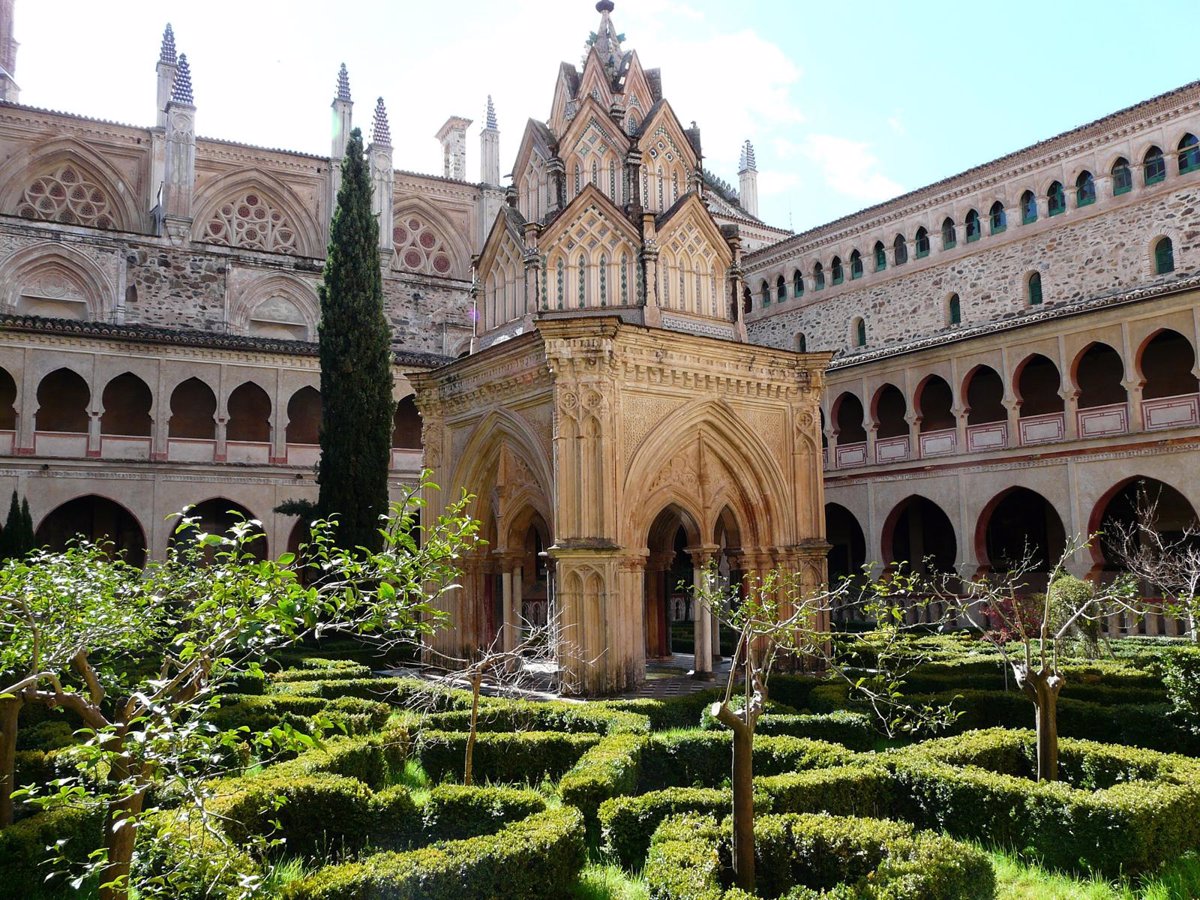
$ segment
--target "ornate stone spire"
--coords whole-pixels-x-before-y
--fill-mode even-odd
[[[337,80],[337,100],[342,101],[351,102],[351,95],[347,69],[344,61],[340,67]]]
[[[159,62],[174,66],[177,62],[177,57],[175,41],[172,25],[167,22],[162,38]]]
[[[601,15],[601,21],[592,43],[609,73],[614,76],[618,73],[623,55],[621,41],[624,36],[617,33],[610,16],[614,8],[613,0],[600,0],[596,5],[596,9]]]
[[[742,148],[739,163],[739,173],[747,171],[757,171],[754,149],[750,140],[746,140]]]
[[[488,94],[485,121],[485,128],[493,130],[498,129],[498,124],[493,103],[492,96]]]
[[[383,98],[379,97],[375,108],[373,121],[371,142],[375,144],[391,146],[390,131],[387,114]]]
[[[180,54],[178,58],[178,64],[171,92],[171,102],[181,104],[194,105],[193,89],[189,66],[186,54]]]

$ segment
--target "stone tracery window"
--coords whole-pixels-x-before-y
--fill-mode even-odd
[[[397,264],[404,270],[442,276],[450,276],[452,267],[451,254],[442,236],[427,222],[415,213],[399,218],[393,229],[393,242],[397,256]]]
[[[23,217],[98,228],[113,229],[117,227],[113,210],[106,194],[99,186],[87,180],[76,166],[66,162],[53,172],[39,176],[26,188],[16,212]]]
[[[260,193],[250,190],[237,200],[224,203],[218,207],[205,227],[205,240],[212,243],[270,252],[293,254],[297,253],[297,236],[296,229],[279,210],[273,208]]]

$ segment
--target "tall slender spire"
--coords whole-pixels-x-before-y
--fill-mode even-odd
[[[757,171],[754,148],[750,140],[746,140],[741,149],[741,153],[739,161],[739,173],[747,171]]]
[[[171,24],[167,22],[162,38],[159,62],[169,65],[175,65],[177,62],[177,56],[174,32]]]
[[[498,124],[493,103],[493,97],[489,94],[487,98],[487,103],[485,121],[485,128],[493,130],[498,129]]]
[[[618,73],[623,55],[621,44],[623,36],[617,33],[610,16],[614,8],[613,0],[600,0],[596,5],[596,9],[601,15],[601,22],[592,40],[592,45],[599,55],[601,60],[610,74],[614,76]]]
[[[390,131],[386,109],[383,98],[379,97],[375,108],[373,121],[371,143],[376,144],[391,146]]]
[[[343,61],[340,67],[337,79],[337,100],[350,102],[351,98],[350,87],[347,68]]]
[[[194,105],[194,100],[192,82],[188,60],[186,54],[179,54],[178,63],[171,94],[171,103]]]

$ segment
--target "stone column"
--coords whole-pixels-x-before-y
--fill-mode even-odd
[[[1145,423],[1142,408],[1143,392],[1145,381],[1138,379],[1130,379],[1122,382],[1127,394],[1128,423],[1130,432],[1140,432],[1145,430]]]
[[[502,610],[501,637],[501,647],[504,652],[510,652],[515,648],[512,609],[513,587],[513,572],[511,560],[507,558],[501,558],[502,570],[501,579],[502,591],[501,606]]]
[[[911,412],[905,416],[905,420],[909,428],[909,437],[910,443],[908,457],[910,459],[916,459],[920,458],[920,427],[923,417]]]
[[[1064,388],[1058,392],[1064,402],[1064,440],[1077,440],[1080,436],[1078,422],[1078,404],[1079,390],[1072,388]]]
[[[1021,401],[1009,397],[1001,401],[1007,412],[1008,439],[1007,448],[1015,448],[1021,446],[1020,423],[1020,413]]]
[[[101,425],[102,409],[90,409],[88,413],[89,419],[86,455],[90,458],[99,458],[102,454],[102,438]]]
[[[864,422],[866,442],[866,465],[872,465],[876,464],[876,445],[878,424],[872,420],[868,422]]]
[[[951,411],[955,418],[956,438],[956,452],[960,455],[969,451],[967,435],[969,407],[961,406],[953,406]]]
[[[215,437],[214,462],[223,462],[227,461],[227,431],[228,415],[222,415],[219,410],[215,417]]]
[[[693,566],[693,585],[694,655],[693,678],[708,680],[713,677],[713,632],[714,614],[698,601],[700,593],[710,587],[709,580],[713,577],[709,567],[715,553],[719,548],[714,545],[699,546],[685,549],[691,558]]]
[[[518,564],[513,568],[512,581],[512,594],[511,623],[514,642],[518,644],[524,639],[523,618],[523,566]]]

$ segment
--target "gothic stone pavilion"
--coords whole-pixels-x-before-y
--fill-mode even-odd
[[[412,377],[423,419],[426,463],[443,489],[427,498],[433,509],[465,490],[476,495],[474,514],[483,522],[489,547],[468,563],[466,583],[449,610],[457,627],[433,638],[456,655],[491,640],[498,627],[507,646],[517,639],[526,583],[551,585],[557,622],[572,653],[563,662],[580,691],[596,694],[624,690],[641,682],[647,655],[670,654],[668,604],[678,543],[690,559],[695,579],[713,561],[726,573],[757,574],[776,565],[798,570],[812,590],[825,580],[818,399],[828,355],[766,350],[746,344],[741,316],[740,236],[736,227],[720,227],[706,205],[698,128],[683,129],[660,89],[658,74],[645,72],[635,52],[623,50],[606,1],[581,73],[563,64],[547,124],[529,121],[518,152],[508,206],[498,212],[477,264],[483,350],[448,366]],[[695,616],[696,672],[709,672],[720,643],[709,616]],[[549,556],[552,578],[539,578],[542,550]]]

